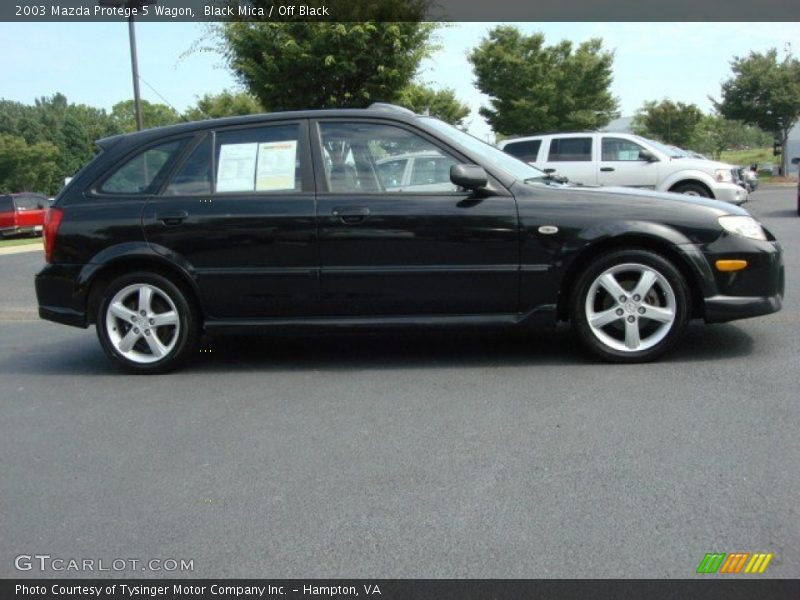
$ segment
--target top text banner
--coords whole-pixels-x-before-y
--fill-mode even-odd
[[[297,2],[281,0],[1,0],[0,5],[0,22],[60,22],[123,21],[132,17],[136,20],[158,22],[183,21],[414,21],[420,20],[461,22],[504,21],[544,22],[551,21],[607,22],[665,21],[746,22],[800,22],[800,1],[796,0],[596,0],[574,0],[563,2],[544,0],[312,0]]]

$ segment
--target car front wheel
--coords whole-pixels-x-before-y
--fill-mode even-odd
[[[200,328],[197,311],[181,289],[168,279],[158,274],[143,272],[122,276],[112,281],[108,286],[99,305],[96,321],[99,340],[104,350],[111,360],[125,371],[143,374],[163,373],[174,369],[182,363],[193,350],[199,337]]]
[[[633,363],[653,360],[668,350],[678,341],[688,321],[690,313],[690,297],[684,278],[671,262],[659,254],[642,249],[612,251],[600,257],[588,266],[577,281],[572,298],[571,313],[573,326],[582,341],[592,352],[609,361]]]

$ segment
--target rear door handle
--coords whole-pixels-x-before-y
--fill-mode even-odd
[[[156,220],[163,222],[166,225],[178,225],[188,218],[189,214],[185,211],[164,211],[156,214]]]
[[[615,168],[611,167],[601,167],[600,170],[602,172],[611,172],[615,171]]]
[[[357,207],[337,207],[332,210],[332,216],[337,217],[345,224],[354,224],[362,222],[366,220],[370,213],[369,209],[366,207],[355,206]]]

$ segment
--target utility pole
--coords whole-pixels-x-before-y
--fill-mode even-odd
[[[131,13],[128,19],[129,36],[133,85],[135,120],[137,130],[143,130],[143,119],[141,105],[139,82],[137,49],[135,33],[135,27],[133,10],[140,10],[143,6],[156,4],[157,0],[99,0],[99,6],[130,9]]]

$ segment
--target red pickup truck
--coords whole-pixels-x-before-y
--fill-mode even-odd
[[[49,205],[48,199],[44,195],[33,193],[0,194],[0,238],[20,234],[28,234],[41,235],[44,222],[44,217]]]

